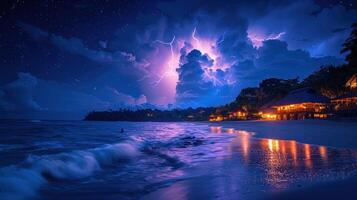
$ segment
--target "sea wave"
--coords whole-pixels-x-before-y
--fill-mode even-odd
[[[102,147],[85,150],[57,154],[53,155],[35,156],[29,156],[22,165],[5,167],[0,169],[0,199],[24,199],[24,198],[36,195],[36,191],[44,184],[50,181],[60,179],[64,180],[81,178],[89,176],[96,171],[100,170],[105,166],[111,165],[117,162],[123,161],[127,161],[139,154],[139,153],[135,145],[131,143],[117,143],[119,144],[106,145]]]
[[[165,161],[166,164],[176,169],[186,165],[178,157],[168,154],[167,151],[172,148],[186,148],[201,145],[206,141],[201,137],[183,135],[171,138],[167,141],[153,140],[142,138],[135,138],[122,143],[110,144],[96,148],[49,155],[30,155],[19,165],[0,168],[0,199],[23,199],[37,195],[36,191],[43,185],[50,182],[62,180],[69,180],[78,179],[90,176],[97,171],[99,171],[106,167],[110,167],[119,163],[125,163],[138,156],[144,154],[157,157]]]

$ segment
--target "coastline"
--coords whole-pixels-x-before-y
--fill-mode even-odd
[[[245,126],[247,121],[229,122],[224,122],[212,123],[212,125],[222,126],[224,128],[229,128],[242,129],[254,132],[254,137],[261,138],[279,139],[288,140],[294,140],[301,143],[305,143],[328,146],[334,148],[338,148],[357,149],[356,133],[357,127],[356,121],[342,121],[320,120],[306,120],[301,122],[301,128],[299,125],[294,127],[294,129],[287,130],[282,124],[288,124],[294,121],[250,121],[247,123],[257,123],[257,127],[253,128]],[[306,187],[289,188],[288,190],[280,193],[274,193],[263,199],[273,200],[274,199],[285,199],[298,200],[303,199],[307,200],[324,199],[357,199],[357,175],[355,175],[346,179],[323,182],[313,184]],[[326,124],[332,123],[340,128],[330,129],[326,126],[325,132],[320,131],[308,132],[302,127],[310,126]],[[279,126],[267,128],[266,127],[275,123],[279,124]],[[347,123],[350,126],[346,126]]]
[[[3,132],[5,136],[18,133],[26,127],[35,127],[36,131],[32,129],[27,130],[35,136],[32,147],[24,151],[22,144],[17,144],[28,134],[19,134],[14,143],[19,145],[10,149],[4,148],[3,167],[15,163],[30,162],[38,169],[52,169],[52,174],[58,170],[62,175],[58,181],[50,179],[38,188],[31,177],[24,180],[33,192],[46,199],[59,199],[64,196],[69,198],[79,196],[84,199],[95,199],[96,195],[104,199],[146,199],[150,200],[171,199],[243,199],[247,200],[264,199],[333,199],[350,199],[356,195],[357,151],[348,149],[306,144],[287,140],[277,140],[268,138],[289,135],[293,138],[300,134],[308,134],[317,139],[320,135],[313,133],[317,125],[323,131],[338,138],[341,133],[328,131],[334,127],[338,130],[355,130],[357,124],[310,120],[312,121],[236,121],[216,123],[201,122],[169,123],[152,122],[136,123],[93,122],[43,121],[5,122],[13,132]],[[100,165],[99,169],[93,168],[82,161],[89,155]],[[71,180],[72,174],[78,175],[78,171],[71,166],[78,166],[84,170],[81,177]],[[2,179],[13,178],[17,180],[17,167]],[[15,183],[9,182],[10,186],[21,195],[23,190]],[[31,159],[26,159],[29,154],[39,155]],[[310,131],[301,133],[301,125]],[[133,147],[139,154],[130,152]],[[119,132],[122,127],[126,128],[124,133]],[[64,163],[59,169],[56,163]],[[41,161],[56,161],[50,164]],[[250,134],[248,130],[249,126],[254,134]],[[260,131],[267,134],[264,139]],[[123,147],[129,147],[127,151],[122,151]],[[65,186],[69,190],[61,190]],[[338,145],[344,145],[339,141]],[[283,131],[294,128],[287,132]],[[17,166],[22,169],[22,165]]]
[[[357,142],[356,138],[357,122],[345,121],[317,120],[298,120],[276,121],[250,120],[252,121],[227,121],[210,123],[206,122],[211,126],[221,126],[224,128],[233,128],[237,130],[243,130],[255,133],[253,137],[261,138],[291,140],[295,140],[296,142],[326,146],[334,148],[340,148],[357,149]],[[251,126],[253,122],[255,125]],[[325,127],[322,130],[321,127]]]
[[[165,199],[166,196],[175,194],[173,199],[228,199],[265,199],[269,200],[280,199],[286,199],[297,200],[304,199],[308,200],[323,199],[357,199],[357,175],[355,174],[337,179],[325,180],[321,180],[314,182],[301,182],[293,184],[283,190],[270,191],[270,192],[264,190],[267,189],[260,185],[256,185],[253,187],[247,187],[243,185],[239,188],[235,188],[235,181],[246,178],[242,174],[235,171],[245,170],[237,159],[233,157],[221,162],[211,162],[206,165],[200,167],[199,171],[212,172],[182,180],[149,194],[141,199]],[[294,140],[299,143],[304,144],[320,145],[327,146],[333,149],[357,149],[357,141],[354,140],[356,133],[357,123],[342,121],[316,120],[305,120],[303,121],[228,121],[211,123],[205,122],[210,126],[220,126],[223,134],[228,129],[242,130],[254,132],[253,137],[260,139]],[[215,175],[214,171],[218,169],[225,175]],[[214,192],[218,187],[217,183],[223,184],[218,188],[223,192]],[[246,180],[246,185],[254,186]],[[196,174],[194,169],[190,174]],[[253,122],[256,126],[251,126]],[[321,130],[321,126],[326,127]]]

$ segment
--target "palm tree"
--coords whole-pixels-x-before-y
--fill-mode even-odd
[[[347,38],[345,42],[341,51],[341,53],[344,53],[349,52],[349,53],[346,57],[346,61],[348,61],[351,66],[357,67],[357,22],[356,22],[352,24],[352,31],[350,34],[349,38]]]

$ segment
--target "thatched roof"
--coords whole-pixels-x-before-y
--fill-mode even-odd
[[[329,102],[329,98],[317,93],[316,91],[310,88],[303,88],[295,90],[292,91],[286,96],[282,99],[276,102],[275,105],[276,106],[286,105],[304,103],[327,103]]]
[[[270,101],[259,108],[259,111],[262,112],[266,113],[271,112],[273,112],[277,109],[273,108],[277,102],[277,100],[273,100],[271,101]]]

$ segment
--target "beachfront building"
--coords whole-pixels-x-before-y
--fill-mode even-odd
[[[227,121],[242,120],[246,120],[248,116],[248,113],[244,111],[240,110],[237,110],[233,112],[229,112],[225,114],[211,114],[209,117],[209,121],[212,122]]]
[[[227,118],[229,119],[227,120],[246,120],[248,115],[248,113],[244,111],[240,110],[237,110],[233,112],[228,112]]]
[[[348,88],[348,92],[345,94],[336,98],[331,100],[331,103],[334,110],[336,114],[349,116],[349,115],[353,116],[357,116],[357,76],[355,73],[347,82],[345,86]]]
[[[221,115],[211,114],[209,117],[209,121],[212,122],[219,122],[224,120],[224,119],[223,115]]]
[[[292,120],[313,119],[320,119],[327,118],[328,114],[327,114],[329,99],[326,97],[319,94],[314,90],[310,88],[303,88],[292,91],[286,96],[282,99],[277,102],[272,107],[276,109],[276,119],[281,120]]]

